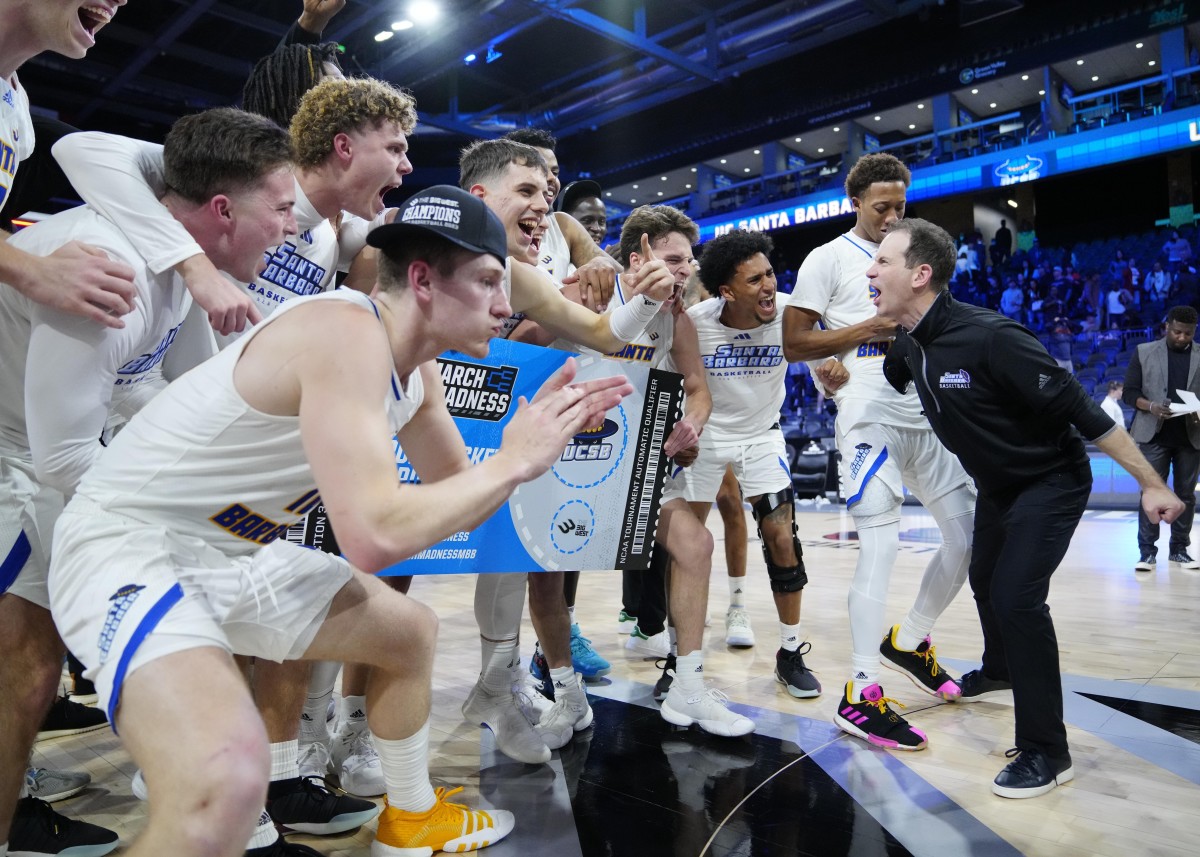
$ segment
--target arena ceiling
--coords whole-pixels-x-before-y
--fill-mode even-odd
[[[1168,4],[1093,0],[1024,4],[1018,0],[495,0],[440,0],[441,18],[377,42],[376,35],[405,17],[410,0],[350,0],[324,34],[345,46],[344,65],[349,73],[375,75],[413,90],[423,122],[412,145],[419,184],[452,180],[457,149],[467,140],[531,124],[550,128],[560,138],[560,159],[572,174],[585,170],[611,184],[790,133],[788,122],[821,102],[953,63],[955,53],[974,61],[1004,47],[1014,31],[1031,40],[1084,15],[1096,20]],[[177,116],[211,106],[236,104],[253,61],[270,51],[301,10],[301,0],[131,0],[103,30],[86,60],[72,61],[47,53],[27,63],[20,75],[34,102],[76,125],[159,140]]]

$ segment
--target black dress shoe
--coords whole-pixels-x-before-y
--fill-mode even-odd
[[[1007,751],[1006,756],[1013,759],[994,780],[992,790],[998,796],[1016,799],[1037,797],[1074,778],[1071,758],[1051,759],[1040,750],[1015,748]]]

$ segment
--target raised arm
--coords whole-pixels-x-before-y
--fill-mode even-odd
[[[83,132],[62,137],[53,147],[53,154],[73,186],[85,202],[119,227],[155,274],[174,268],[184,279],[193,297],[205,310],[214,329],[223,334],[239,331],[261,319],[261,314],[249,296],[223,276],[203,253],[198,243],[158,200],[165,189],[161,145],[99,132]]]
[[[580,303],[589,308],[600,309],[607,306],[611,299],[617,277],[621,272],[621,265],[598,246],[580,223],[564,212],[556,212],[552,215],[556,218],[570,249],[571,262],[577,269],[563,280],[563,285],[578,284],[581,296]]]

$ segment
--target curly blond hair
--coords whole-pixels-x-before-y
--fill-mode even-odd
[[[305,94],[289,127],[298,167],[316,167],[330,154],[336,134],[360,130],[369,125],[375,129],[385,122],[395,122],[405,134],[411,133],[417,124],[415,101],[410,94],[386,82],[370,78],[326,79]]]

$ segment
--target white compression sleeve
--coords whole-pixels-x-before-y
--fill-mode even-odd
[[[635,296],[626,303],[609,312],[609,321],[610,329],[614,336],[625,342],[629,342],[642,332],[658,312],[662,303],[642,296]]]

